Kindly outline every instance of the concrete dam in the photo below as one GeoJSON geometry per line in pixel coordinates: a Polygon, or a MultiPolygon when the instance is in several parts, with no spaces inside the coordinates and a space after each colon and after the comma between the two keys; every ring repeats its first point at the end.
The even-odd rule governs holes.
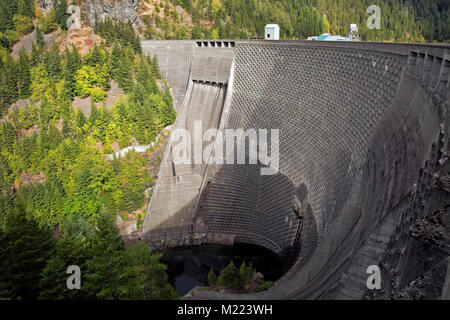
{"type": "MultiPolygon", "coordinates": [[[[253,294],[228,294],[196,289],[191,292],[192,298],[203,299],[382,299],[410,297],[414,281],[421,278],[423,295],[428,298],[450,298],[450,284],[450,179],[449,148],[450,46],[351,42],[265,41],[189,41],[141,41],[144,53],[158,56],[161,71],[171,87],[177,116],[173,129],[184,129],[194,137],[197,131],[239,129],[278,129],[279,169],[272,175],[262,175],[263,162],[212,163],[196,161],[194,152],[187,152],[187,163],[174,162],[176,142],[173,138],[168,144],[145,220],[141,237],[151,246],[178,246],[207,243],[230,245],[244,243],[265,247],[288,261],[284,275],[267,291],[253,294]],[[381,290],[369,290],[367,284],[369,266],[378,266],[381,271],[381,290]]],[[[201,147],[203,159],[214,157],[223,146],[217,136],[205,142],[194,138],[190,143],[191,150],[201,147]]],[[[249,160],[253,152],[246,144],[245,160],[249,160]]],[[[269,153],[275,148],[268,136],[269,153]]]]}

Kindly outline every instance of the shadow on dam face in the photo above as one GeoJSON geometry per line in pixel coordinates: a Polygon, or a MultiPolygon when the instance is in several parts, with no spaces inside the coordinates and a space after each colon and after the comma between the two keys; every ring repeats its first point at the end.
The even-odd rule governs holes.
{"type": "MultiPolygon", "coordinates": [[[[205,112],[191,112],[197,110],[212,111],[215,129],[278,129],[280,133],[279,150],[279,173],[272,176],[260,176],[260,165],[206,165],[199,171],[185,166],[174,171],[161,171],[148,211],[142,236],[153,246],[165,239],[171,247],[205,243],[246,243],[264,247],[281,256],[297,247],[295,257],[286,272],[268,291],[240,296],[195,290],[190,293],[194,297],[210,299],[351,299],[374,298],[387,299],[403,293],[412,281],[427,273],[434,274],[434,268],[444,269],[450,251],[448,245],[449,225],[442,218],[438,230],[445,230],[443,244],[429,251],[432,262],[413,269],[421,255],[411,248],[411,243],[422,240],[419,226],[430,219],[434,211],[444,212],[449,200],[444,183],[448,175],[450,110],[449,105],[450,48],[445,45],[416,45],[373,43],[336,43],[237,41],[234,48],[198,47],[194,41],[142,41],[144,52],[158,55],[161,71],[172,86],[179,118],[188,121],[204,118],[205,112]],[[376,295],[367,287],[367,270],[371,265],[380,267],[383,287],[376,295]],[[219,101],[194,89],[197,85],[212,93],[214,83],[224,83],[219,101]]],[[[441,287],[450,280],[450,273],[444,281],[439,281],[441,287]]],[[[169,158],[165,160],[169,168],[171,163],[169,158]]]]}

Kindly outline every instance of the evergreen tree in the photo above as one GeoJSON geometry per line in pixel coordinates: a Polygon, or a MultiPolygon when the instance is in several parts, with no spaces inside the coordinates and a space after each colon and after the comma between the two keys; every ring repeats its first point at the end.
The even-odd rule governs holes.
{"type": "Polygon", "coordinates": [[[67,19],[69,18],[69,14],[67,14],[67,11],[68,5],[66,0],[55,0],[53,1],[53,5],[55,12],[55,19],[59,26],[63,29],[67,29],[67,19]]]}
{"type": "Polygon", "coordinates": [[[79,129],[83,130],[83,128],[86,122],[87,122],[86,118],[81,110],[78,110],[76,116],[76,124],[79,129]]]}
{"type": "Polygon", "coordinates": [[[2,138],[2,144],[1,146],[2,150],[8,151],[10,153],[14,152],[13,151],[13,147],[17,139],[17,134],[15,129],[9,121],[5,121],[2,126],[3,131],[2,138]]]}
{"type": "MultiPolygon", "coordinates": [[[[11,171],[7,162],[4,156],[0,153],[0,188],[3,190],[8,188],[12,183],[11,175],[12,171],[11,171]]],[[[6,213],[8,210],[7,206],[8,206],[7,200],[8,200],[5,196],[1,195],[0,198],[0,228],[2,228],[5,221],[6,213]]]]}
{"type": "Polygon", "coordinates": [[[127,28],[129,39],[129,44],[136,54],[140,54],[142,51],[141,45],[141,41],[138,34],[135,32],[132,26],[130,21],[129,20],[127,24],[127,28]]]}
{"type": "Polygon", "coordinates": [[[0,0],[0,32],[4,33],[7,29],[8,30],[14,29],[13,16],[15,12],[16,8],[14,5],[15,4],[14,0],[11,4],[11,1],[7,0],[0,0]]]}
{"type": "Polygon", "coordinates": [[[153,58],[152,65],[153,70],[153,74],[156,79],[161,79],[162,76],[160,72],[158,59],[156,55],[156,53],[153,58]]]}
{"type": "Polygon", "coordinates": [[[250,282],[253,278],[256,272],[251,263],[247,266],[244,260],[241,265],[239,269],[239,288],[242,289],[247,285],[251,283],[250,282]]]}
{"type": "Polygon", "coordinates": [[[52,121],[49,125],[48,136],[49,142],[49,146],[50,148],[54,148],[59,145],[62,141],[62,137],[56,126],[55,126],[53,122],[52,121]]]}
{"type": "Polygon", "coordinates": [[[175,121],[176,117],[176,113],[173,107],[172,95],[171,94],[169,88],[166,88],[166,90],[164,94],[163,99],[164,102],[162,106],[162,119],[164,123],[165,126],[172,124],[175,121]]]}
{"type": "Polygon", "coordinates": [[[237,271],[233,261],[231,261],[226,268],[222,270],[218,278],[217,279],[217,284],[220,286],[231,287],[235,287],[235,286],[237,271]]]}
{"type": "Polygon", "coordinates": [[[88,292],[95,292],[96,298],[109,300],[114,299],[134,299],[139,298],[139,289],[135,270],[128,265],[125,253],[125,247],[122,239],[119,234],[112,217],[102,213],[99,217],[97,228],[94,237],[91,256],[93,257],[87,262],[87,273],[85,283],[85,287],[88,292]]]}
{"type": "Polygon", "coordinates": [[[98,113],[97,105],[93,102],[91,102],[90,110],[89,123],[90,121],[91,125],[95,125],[97,120],[99,117],[99,111],[98,113]]]}
{"type": "Polygon", "coordinates": [[[44,36],[43,33],[37,25],[36,28],[36,43],[39,47],[39,50],[41,50],[43,49],[45,44],[44,40],[44,36]]]}
{"type": "Polygon", "coordinates": [[[61,74],[61,59],[58,48],[55,44],[47,53],[44,60],[45,62],[46,69],[49,76],[55,80],[59,78],[61,74]]]}
{"type": "Polygon", "coordinates": [[[20,97],[21,99],[25,99],[29,97],[30,95],[30,86],[31,82],[30,77],[30,72],[28,56],[24,50],[21,50],[19,57],[18,74],[18,89],[20,93],[20,97]]]}
{"type": "Polygon", "coordinates": [[[3,117],[3,115],[7,110],[9,106],[9,98],[7,95],[6,79],[7,79],[5,67],[4,69],[3,66],[0,72],[0,117],[3,117]]]}
{"type": "Polygon", "coordinates": [[[122,47],[116,42],[113,46],[111,55],[110,60],[110,66],[111,74],[114,79],[118,80],[119,76],[120,76],[121,60],[123,59],[124,55],[122,47]]]}
{"type": "Polygon", "coordinates": [[[30,59],[29,63],[30,67],[36,66],[40,61],[40,53],[36,44],[34,43],[33,42],[31,52],[30,59]]]}
{"type": "Polygon", "coordinates": [[[213,269],[211,268],[208,274],[208,285],[211,286],[215,286],[217,282],[217,276],[213,269]]]}
{"type": "Polygon", "coordinates": [[[8,105],[15,102],[19,98],[18,89],[18,69],[17,64],[10,55],[8,55],[5,67],[6,76],[5,77],[5,100],[8,105]]]}
{"type": "Polygon", "coordinates": [[[62,227],[61,236],[56,245],[56,253],[52,256],[47,265],[42,272],[40,283],[40,299],[83,299],[92,298],[89,291],[84,290],[83,277],[87,272],[87,262],[90,257],[89,252],[90,239],[92,231],[88,224],[83,219],[76,217],[66,219],[62,227]],[[69,290],[66,283],[68,276],[66,272],[67,268],[72,265],[80,266],[81,276],[81,290],[69,290]]]}
{"type": "MultiPolygon", "coordinates": [[[[196,24],[193,28],[191,33],[191,37],[193,40],[202,39],[203,37],[202,31],[200,26],[196,24]]],[[[222,37],[225,38],[229,38],[226,36],[222,37]]]]}
{"type": "Polygon", "coordinates": [[[127,261],[132,265],[136,272],[137,276],[135,280],[139,284],[135,287],[138,288],[137,294],[140,299],[151,300],[170,300],[179,299],[175,291],[168,281],[167,270],[167,266],[159,262],[161,255],[152,255],[149,250],[146,244],[141,242],[126,250],[127,261]]]}
{"type": "Polygon", "coordinates": [[[185,10],[186,8],[186,11],[190,13],[192,10],[192,0],[182,0],[182,5],[185,10]]]}
{"type": "Polygon", "coordinates": [[[42,122],[47,124],[54,116],[52,109],[48,100],[46,96],[44,95],[41,101],[40,110],[40,114],[41,120],[42,122]]]}
{"type": "Polygon", "coordinates": [[[82,64],[81,57],[76,48],[73,46],[71,52],[66,46],[65,50],[64,59],[65,59],[63,72],[64,86],[66,93],[69,97],[73,97],[75,94],[75,89],[76,85],[75,76],[77,71],[81,68],[82,64]]]}
{"type": "Polygon", "coordinates": [[[124,91],[128,93],[132,91],[133,87],[133,74],[134,68],[133,63],[135,58],[126,54],[128,53],[120,47],[122,46],[118,46],[115,51],[113,47],[113,51],[111,61],[111,69],[112,77],[117,81],[119,85],[124,91]]]}
{"type": "Polygon", "coordinates": [[[19,15],[33,17],[35,12],[34,0],[18,0],[17,3],[17,11],[19,15]]]}
{"type": "Polygon", "coordinates": [[[27,218],[22,205],[18,205],[14,212],[7,217],[6,226],[4,234],[5,242],[2,241],[3,251],[0,263],[2,272],[0,288],[4,291],[8,292],[8,298],[17,299],[36,299],[39,293],[39,284],[40,274],[52,253],[54,247],[54,243],[50,231],[40,228],[36,222],[31,218],[27,218]]]}

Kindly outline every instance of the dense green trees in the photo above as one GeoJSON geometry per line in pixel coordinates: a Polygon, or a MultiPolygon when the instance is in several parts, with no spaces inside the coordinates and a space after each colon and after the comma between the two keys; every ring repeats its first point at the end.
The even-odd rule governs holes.
{"type": "Polygon", "coordinates": [[[0,46],[10,50],[13,44],[18,41],[20,35],[31,32],[33,29],[32,19],[35,14],[35,9],[34,0],[0,0],[0,46]]]}
{"type": "Polygon", "coordinates": [[[428,1],[412,0],[413,7],[415,8],[417,18],[422,22],[423,35],[427,41],[437,40],[438,41],[448,41],[450,37],[450,2],[445,0],[437,1],[428,1]]]}
{"type": "Polygon", "coordinates": [[[95,32],[97,33],[105,39],[108,46],[114,43],[114,42],[118,42],[121,46],[125,47],[129,47],[133,49],[137,54],[142,52],[141,45],[139,37],[135,32],[131,24],[129,21],[125,23],[120,21],[116,21],[111,19],[106,19],[103,21],[97,21],[95,27],[95,32]]]}
{"type": "Polygon", "coordinates": [[[85,286],[86,292],[95,292],[95,298],[102,299],[174,299],[177,297],[173,288],[169,285],[167,276],[165,272],[166,267],[159,263],[159,255],[151,255],[145,244],[141,243],[126,249],[114,223],[110,216],[102,214],[99,218],[93,239],[90,253],[92,258],[87,261],[87,268],[85,286]]]}
{"type": "Polygon", "coordinates": [[[66,93],[69,97],[73,97],[75,94],[75,76],[77,72],[81,67],[82,64],[81,57],[76,49],[69,50],[66,46],[64,56],[64,63],[63,74],[64,86],[66,93]]]}
{"type": "Polygon", "coordinates": [[[40,47],[38,48],[43,48],[45,43],[44,41],[44,37],[43,33],[37,25],[36,30],[36,44],[40,47]]]}
{"type": "Polygon", "coordinates": [[[29,60],[27,55],[23,49],[20,53],[20,55],[18,67],[18,86],[19,96],[21,99],[25,99],[29,97],[30,95],[30,86],[31,82],[30,75],[29,60]]]}
{"type": "Polygon", "coordinates": [[[67,20],[70,16],[67,12],[68,5],[66,0],[54,0],[53,2],[53,6],[55,10],[55,19],[58,25],[63,29],[67,29],[67,20]]]}
{"type": "Polygon", "coordinates": [[[160,255],[152,255],[146,245],[141,243],[126,248],[110,215],[101,213],[95,229],[83,220],[69,220],[65,222],[61,236],[56,245],[56,252],[42,272],[42,277],[40,281],[40,299],[177,299],[173,288],[169,285],[165,266],[159,262],[160,255]],[[82,278],[81,290],[68,290],[66,286],[67,277],[66,270],[69,265],[76,265],[80,267],[82,278]]]}
{"type": "Polygon", "coordinates": [[[115,38],[111,49],[102,44],[97,45],[82,58],[75,48],[66,48],[62,53],[56,45],[48,49],[42,44],[33,46],[30,56],[23,51],[15,61],[8,52],[0,62],[0,89],[1,115],[4,120],[0,125],[0,266],[0,297],[28,299],[143,299],[176,298],[173,288],[168,283],[164,265],[159,263],[159,256],[152,255],[144,244],[126,248],[114,223],[115,216],[122,211],[129,212],[144,206],[144,191],[150,180],[145,157],[134,152],[128,153],[126,157],[109,159],[105,154],[113,152],[113,146],[123,148],[135,141],[145,145],[154,140],[162,127],[174,122],[175,116],[169,91],[160,92],[156,80],[161,76],[151,60],[115,38]],[[71,106],[75,95],[90,96],[92,100],[102,100],[113,78],[125,92],[114,105],[106,107],[101,103],[92,103],[90,110],[76,110],[71,106]],[[83,290],[69,291],[66,286],[68,265],[79,265],[82,272],[83,290]],[[30,97],[31,102],[24,106],[7,110],[12,102],[30,97]],[[52,230],[60,230],[59,239],[52,239],[52,230]]]}
{"type": "MultiPolygon", "coordinates": [[[[200,1],[182,0],[172,0],[173,4],[182,5],[185,10],[192,15],[194,26],[190,31],[192,39],[211,38],[247,38],[264,36],[264,26],[268,23],[276,23],[280,25],[281,31],[281,37],[289,39],[301,39],[322,33],[329,32],[335,34],[346,35],[350,23],[354,23],[358,25],[363,40],[418,41],[444,41],[450,39],[449,21],[450,17],[449,2],[445,0],[422,1],[416,0],[409,2],[401,0],[362,0],[358,1],[350,0],[239,0],[204,0],[200,1]],[[378,30],[369,30],[365,24],[369,16],[366,12],[367,8],[374,4],[380,6],[382,17],[382,28],[378,30]],[[200,20],[210,20],[212,24],[210,28],[201,27],[200,20]]],[[[179,28],[180,21],[172,25],[167,23],[161,24],[155,20],[157,26],[165,31],[166,38],[182,39],[184,35],[173,31],[179,28]]]]}
{"type": "Polygon", "coordinates": [[[3,229],[2,250],[0,253],[0,268],[2,271],[0,277],[0,289],[6,297],[17,299],[34,299],[38,297],[39,291],[39,281],[41,273],[52,253],[54,246],[54,240],[52,239],[50,230],[40,227],[32,217],[27,217],[23,205],[18,205],[14,211],[7,215],[5,225],[3,229]]]}
{"type": "Polygon", "coordinates": [[[17,0],[17,12],[19,15],[33,17],[35,13],[35,1],[33,0],[17,0]]]}
{"type": "Polygon", "coordinates": [[[101,68],[97,68],[86,65],[77,71],[75,77],[75,93],[82,97],[86,97],[90,95],[94,89],[101,89],[108,81],[108,75],[106,71],[101,68]]]}
{"type": "Polygon", "coordinates": [[[13,29],[14,28],[13,17],[15,12],[17,12],[17,6],[11,5],[11,2],[7,0],[1,0],[0,3],[0,32],[4,33],[7,30],[13,29]]]}
{"type": "Polygon", "coordinates": [[[53,45],[51,49],[44,52],[45,53],[44,55],[43,62],[45,66],[47,72],[51,80],[58,80],[60,76],[61,70],[61,57],[59,51],[59,49],[57,45],[53,45]]]}
{"type": "Polygon", "coordinates": [[[139,297],[148,300],[157,300],[161,299],[170,300],[178,299],[178,297],[172,286],[168,283],[167,269],[166,265],[159,262],[161,255],[150,255],[144,243],[140,243],[127,250],[127,257],[132,264],[139,266],[138,273],[139,277],[138,292],[139,297]]]}
{"type": "Polygon", "coordinates": [[[217,279],[217,285],[233,288],[237,288],[238,286],[239,279],[239,275],[233,261],[231,261],[227,267],[221,271],[220,275],[217,279]]]}
{"type": "Polygon", "coordinates": [[[40,227],[23,209],[15,211],[8,215],[6,224],[0,228],[0,240],[2,244],[0,248],[0,298],[25,299],[170,299],[176,299],[177,295],[168,282],[165,265],[159,262],[160,255],[152,255],[144,242],[126,248],[112,217],[105,212],[100,215],[95,227],[80,218],[68,218],[62,224],[59,239],[55,241],[49,229],[40,227]],[[67,289],[67,268],[73,264],[81,268],[81,290],[71,290],[67,289]]]}
{"type": "Polygon", "coordinates": [[[84,284],[87,271],[87,262],[92,256],[90,250],[90,242],[93,236],[94,229],[82,218],[68,218],[63,223],[60,237],[57,242],[54,255],[51,257],[41,274],[41,278],[39,283],[40,289],[39,299],[50,299],[54,300],[61,299],[86,299],[90,298],[94,295],[86,290],[84,284]],[[68,277],[67,268],[72,265],[80,266],[82,286],[80,290],[69,290],[66,283],[68,277]]]}
{"type": "Polygon", "coordinates": [[[213,269],[211,268],[208,274],[208,285],[211,286],[215,286],[217,283],[217,276],[213,269]]]}
{"type": "Polygon", "coordinates": [[[2,68],[0,71],[0,108],[0,116],[2,116],[11,103],[16,102],[19,97],[18,82],[18,63],[9,55],[8,55],[5,62],[3,62],[2,68]]]}
{"type": "Polygon", "coordinates": [[[121,88],[125,90],[125,92],[130,92],[133,86],[132,71],[131,66],[133,62],[131,56],[126,53],[130,51],[125,47],[118,43],[115,43],[112,50],[111,59],[111,74],[113,78],[117,80],[121,88]]]}
{"type": "Polygon", "coordinates": [[[16,30],[19,35],[22,35],[30,33],[34,28],[33,22],[31,17],[29,16],[19,15],[15,15],[13,18],[14,25],[16,30]]]}
{"type": "Polygon", "coordinates": [[[139,280],[134,273],[138,271],[130,267],[125,257],[126,253],[124,244],[111,217],[106,215],[101,215],[98,221],[92,249],[92,254],[93,258],[88,262],[85,288],[89,292],[97,292],[96,297],[100,299],[117,299],[136,298],[139,283],[132,280],[139,280]]]}

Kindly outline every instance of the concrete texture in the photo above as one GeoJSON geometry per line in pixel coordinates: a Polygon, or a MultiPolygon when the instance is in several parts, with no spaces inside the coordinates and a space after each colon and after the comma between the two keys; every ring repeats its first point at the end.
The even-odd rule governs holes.
{"type": "Polygon", "coordinates": [[[193,51],[195,43],[191,41],[165,41],[150,40],[146,41],[142,41],[142,48],[145,53],[151,55],[152,57],[156,54],[159,62],[160,70],[165,79],[167,79],[172,88],[172,93],[174,100],[174,106],[176,111],[179,111],[182,102],[188,86],[193,55],[193,51]]]}
{"type": "Polygon", "coordinates": [[[428,236],[414,236],[413,229],[420,221],[430,219],[437,210],[443,212],[430,233],[450,234],[449,225],[443,217],[448,216],[449,195],[447,191],[435,189],[436,179],[446,177],[449,145],[450,47],[443,45],[418,45],[375,43],[322,43],[294,41],[265,42],[261,41],[238,41],[234,42],[214,41],[143,41],[144,52],[158,55],[161,69],[172,87],[178,114],[175,127],[191,130],[193,121],[201,119],[207,128],[280,129],[280,172],[272,176],[260,176],[260,165],[221,165],[176,167],[171,164],[171,150],[169,145],[148,212],[142,237],[149,242],[164,239],[173,240],[191,233],[229,235],[233,241],[257,244],[293,260],[284,276],[268,291],[249,295],[229,295],[196,289],[191,293],[193,298],[222,299],[332,299],[393,298],[422,273],[432,278],[433,290],[448,295],[443,280],[434,280],[435,267],[450,255],[448,237],[443,237],[438,244],[429,241],[428,236]],[[368,292],[366,268],[371,265],[381,266],[383,288],[378,292],[368,292]],[[417,267],[423,257],[429,260],[417,267]]]}
{"type": "MultiPolygon", "coordinates": [[[[228,83],[234,55],[234,49],[228,48],[219,51],[215,48],[199,47],[192,43],[186,42],[149,41],[142,44],[145,51],[153,48],[158,56],[161,71],[173,84],[173,91],[176,101],[182,101],[178,108],[178,115],[173,130],[180,129],[186,129],[194,135],[194,124],[197,120],[202,122],[201,133],[211,128],[219,128],[224,107],[226,103],[228,83]],[[181,59],[174,59],[181,64],[180,68],[173,67],[171,57],[176,55],[177,51],[181,59]],[[165,49],[167,53],[160,53],[165,49]]],[[[168,234],[190,233],[193,229],[195,208],[205,176],[206,165],[200,164],[194,160],[194,141],[192,141],[190,159],[191,164],[176,164],[173,160],[172,147],[179,142],[171,140],[168,145],[144,224],[143,233],[148,237],[159,239],[161,232],[168,234]]],[[[206,147],[209,143],[203,143],[202,148],[206,147]]]]}

